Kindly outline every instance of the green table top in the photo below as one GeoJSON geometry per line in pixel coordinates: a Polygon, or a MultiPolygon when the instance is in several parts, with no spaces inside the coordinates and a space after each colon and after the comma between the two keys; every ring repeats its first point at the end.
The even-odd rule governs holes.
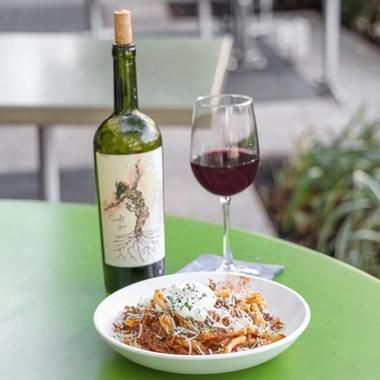
{"type": "MultiPolygon", "coordinates": [[[[98,337],[92,323],[92,316],[95,308],[105,295],[103,285],[97,211],[94,206],[62,204],[54,205],[40,202],[2,201],[0,205],[0,337],[0,380],[27,379],[32,380],[63,379],[97,380],[136,379],[176,379],[177,375],[160,372],[142,367],[129,361],[113,351],[98,337]]],[[[301,293],[310,304],[312,317],[309,327],[296,343],[276,359],[254,368],[238,372],[214,376],[200,376],[196,379],[293,379],[329,379],[380,379],[380,281],[325,256],[280,240],[239,231],[232,231],[232,243],[237,258],[284,264],[286,270],[276,279],[301,293]]],[[[219,252],[221,248],[221,226],[167,216],[167,273],[174,272],[202,252],[219,252]]],[[[182,379],[193,378],[181,374],[182,379]]]]}

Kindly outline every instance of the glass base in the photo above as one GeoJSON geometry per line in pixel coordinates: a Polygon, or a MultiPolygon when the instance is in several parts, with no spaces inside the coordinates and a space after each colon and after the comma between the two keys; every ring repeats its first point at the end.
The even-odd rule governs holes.
{"type": "MultiPolygon", "coordinates": [[[[205,253],[196,258],[185,266],[178,272],[187,272],[210,271],[214,271],[222,264],[223,259],[220,255],[205,253]]],[[[268,264],[238,260],[234,260],[234,264],[239,267],[247,268],[246,273],[251,274],[257,273],[249,271],[251,269],[255,271],[259,272],[259,277],[268,279],[272,279],[284,270],[284,266],[280,265],[268,264]]]]}
{"type": "Polygon", "coordinates": [[[238,272],[238,269],[236,265],[231,261],[223,260],[221,264],[216,270],[216,271],[221,272],[238,272]]]}
{"type": "Polygon", "coordinates": [[[235,272],[243,274],[256,276],[260,276],[260,272],[257,270],[249,267],[245,267],[240,265],[235,265],[234,261],[223,260],[221,265],[216,269],[216,271],[221,272],[235,272]]]}

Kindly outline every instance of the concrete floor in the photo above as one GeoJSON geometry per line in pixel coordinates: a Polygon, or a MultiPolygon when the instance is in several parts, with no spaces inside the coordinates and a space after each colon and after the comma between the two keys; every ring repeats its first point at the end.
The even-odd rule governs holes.
{"type": "MultiPolygon", "coordinates": [[[[259,131],[262,157],[284,156],[292,154],[297,139],[305,129],[311,128],[327,138],[341,127],[359,105],[366,104],[369,114],[379,116],[380,104],[380,49],[366,42],[344,29],[342,33],[340,72],[340,82],[342,90],[346,95],[344,104],[340,105],[328,98],[311,98],[261,102],[257,103],[255,108],[259,131]]],[[[191,173],[188,160],[190,133],[190,126],[168,127],[162,126],[165,152],[165,185],[166,209],[168,213],[219,223],[221,222],[221,211],[216,197],[209,194],[197,184],[191,173]]],[[[36,132],[32,126],[11,126],[0,128],[0,173],[37,171],[36,132]]],[[[92,139],[96,126],[80,127],[57,126],[56,133],[59,161],[62,168],[92,167],[92,139]]],[[[273,230],[270,225],[255,192],[250,189],[232,198],[232,226],[272,234],[273,230]]],[[[321,76],[322,36],[320,15],[313,13],[302,14],[312,22],[312,47],[309,57],[296,66],[297,71],[312,83],[321,76]]]]}

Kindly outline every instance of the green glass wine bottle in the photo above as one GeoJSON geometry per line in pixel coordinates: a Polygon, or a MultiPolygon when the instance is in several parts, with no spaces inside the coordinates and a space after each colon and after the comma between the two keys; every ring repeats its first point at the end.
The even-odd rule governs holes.
{"type": "Polygon", "coordinates": [[[131,283],[163,274],[165,252],[163,198],[163,166],[161,133],[154,121],[138,109],[138,104],[135,55],[136,49],[132,39],[131,16],[128,10],[114,11],[115,41],[112,49],[114,73],[114,112],[99,127],[94,138],[95,164],[105,283],[106,290],[110,293],[131,283]]]}

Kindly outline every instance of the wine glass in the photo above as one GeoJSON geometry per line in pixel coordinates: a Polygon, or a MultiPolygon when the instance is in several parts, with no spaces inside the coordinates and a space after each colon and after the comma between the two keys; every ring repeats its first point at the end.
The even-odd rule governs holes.
{"type": "Polygon", "coordinates": [[[190,160],[193,173],[200,184],[208,191],[220,197],[224,217],[223,262],[217,270],[259,275],[258,271],[247,267],[238,267],[234,262],[229,240],[229,230],[230,226],[229,211],[231,196],[242,191],[251,185],[255,178],[259,160],[259,147],[253,105],[253,99],[247,96],[231,94],[222,94],[224,95],[198,97],[194,103],[193,111],[190,160]]]}

